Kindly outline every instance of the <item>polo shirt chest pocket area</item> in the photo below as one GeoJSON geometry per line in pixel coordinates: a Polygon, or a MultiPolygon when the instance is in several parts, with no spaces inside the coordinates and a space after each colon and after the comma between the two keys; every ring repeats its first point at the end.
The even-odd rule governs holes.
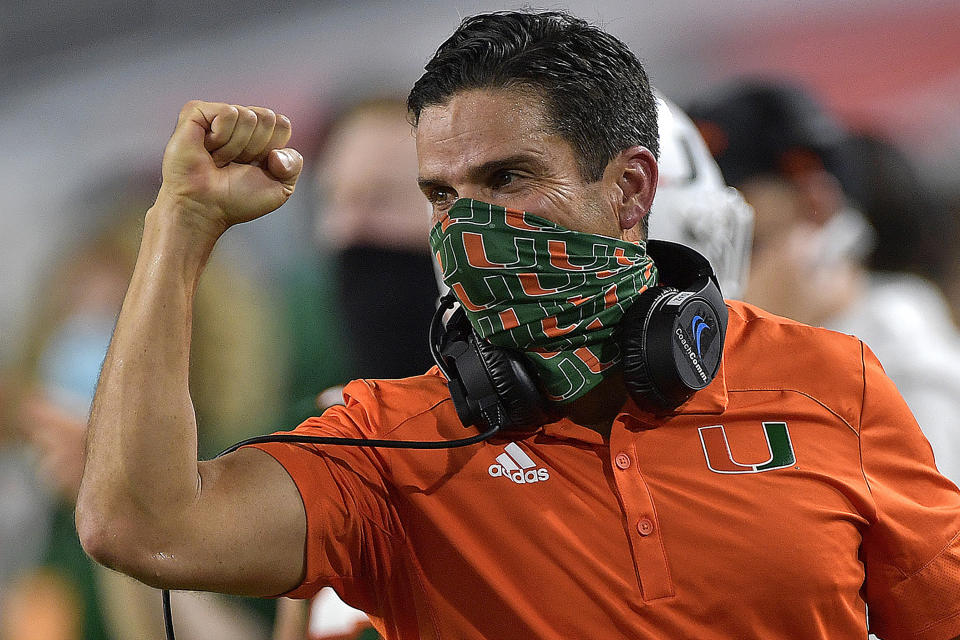
{"type": "Polygon", "coordinates": [[[627,421],[615,423],[610,438],[610,466],[645,603],[674,596],[692,597],[706,612],[721,594],[735,594],[739,602],[785,610],[788,604],[810,613],[811,601],[820,600],[816,607],[856,607],[864,572],[858,554],[868,501],[860,472],[857,436],[848,426],[815,404],[782,420],[764,410],[678,416],[652,428],[627,421]]]}

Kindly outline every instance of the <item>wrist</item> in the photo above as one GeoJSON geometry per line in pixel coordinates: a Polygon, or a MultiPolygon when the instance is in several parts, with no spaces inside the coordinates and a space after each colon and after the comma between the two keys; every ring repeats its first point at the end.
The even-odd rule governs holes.
{"type": "Polygon", "coordinates": [[[190,201],[168,197],[161,193],[156,202],[146,213],[138,263],[142,262],[153,275],[157,275],[155,269],[180,271],[187,281],[192,281],[194,287],[217,241],[227,228],[204,214],[202,207],[190,201]]]}
{"type": "Polygon", "coordinates": [[[187,197],[171,193],[161,187],[154,205],[147,211],[147,223],[161,226],[173,232],[195,240],[199,243],[213,245],[226,230],[228,226],[222,219],[222,215],[214,208],[187,197]]]}

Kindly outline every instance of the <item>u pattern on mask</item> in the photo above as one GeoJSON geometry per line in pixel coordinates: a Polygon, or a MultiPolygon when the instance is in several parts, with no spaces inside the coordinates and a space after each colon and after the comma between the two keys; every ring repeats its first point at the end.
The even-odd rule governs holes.
{"type": "Polygon", "coordinates": [[[494,345],[520,350],[531,364],[547,396],[554,402],[568,403],[586,394],[603,380],[604,373],[620,361],[620,349],[612,334],[625,311],[641,292],[656,284],[657,272],[643,242],[633,242],[567,229],[539,216],[469,199],[458,200],[431,231],[430,244],[443,271],[444,282],[455,293],[476,333],[494,345]]]}

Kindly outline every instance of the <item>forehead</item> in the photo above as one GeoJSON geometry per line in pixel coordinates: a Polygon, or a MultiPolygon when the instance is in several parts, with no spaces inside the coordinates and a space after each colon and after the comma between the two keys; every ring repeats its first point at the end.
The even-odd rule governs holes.
{"type": "Polygon", "coordinates": [[[473,89],[456,93],[445,103],[424,108],[421,112],[416,132],[417,150],[421,177],[444,175],[457,168],[487,161],[495,156],[541,150],[545,146],[564,142],[557,136],[549,133],[545,117],[545,106],[542,97],[530,90],[512,89],[473,89]]]}

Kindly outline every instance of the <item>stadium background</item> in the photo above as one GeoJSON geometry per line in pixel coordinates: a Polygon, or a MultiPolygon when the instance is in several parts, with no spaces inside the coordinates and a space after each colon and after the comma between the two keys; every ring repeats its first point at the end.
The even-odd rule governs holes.
{"type": "MultiPolygon", "coordinates": [[[[417,2],[296,0],[289,2],[154,0],[36,0],[0,3],[0,251],[0,372],[13,368],[35,320],[38,290],[50,273],[78,245],[99,232],[128,201],[141,207],[158,181],[161,154],[180,106],[193,98],[269,106],[292,117],[295,145],[305,151],[309,174],[317,139],[340,104],[352,96],[406,91],[419,75],[426,60],[463,16],[482,11],[528,6],[518,2],[417,2]]],[[[752,74],[790,78],[810,87],[847,125],[889,137],[913,158],[934,191],[960,204],[960,45],[954,26],[960,23],[960,4],[944,0],[803,0],[680,0],[642,3],[628,0],[573,1],[535,4],[535,8],[562,8],[600,24],[629,45],[644,60],[654,84],[681,105],[733,77],[752,74]]],[[[307,177],[299,194],[279,212],[253,224],[230,230],[217,252],[269,306],[276,284],[300,263],[313,261],[327,250],[314,231],[315,190],[307,177]]],[[[277,354],[287,356],[280,331],[261,335],[261,341],[275,340],[274,348],[251,351],[245,363],[251,370],[278,371],[277,354]]],[[[5,390],[0,376],[0,410],[5,390]]]]}
{"type": "MultiPolygon", "coordinates": [[[[410,85],[438,43],[464,16],[478,11],[521,6],[530,3],[329,1],[257,2],[253,0],[76,0],[37,0],[33,2],[2,2],[0,17],[0,169],[0,359],[8,356],[24,321],[24,310],[40,274],[62,247],[85,231],[103,210],[103,201],[88,196],[132,169],[157,174],[161,151],[180,105],[193,97],[272,106],[292,116],[299,141],[322,121],[331,98],[374,83],[403,89],[410,85]]],[[[544,8],[561,7],[603,24],[644,58],[656,86],[681,103],[722,79],[746,71],[780,70],[811,83],[831,106],[857,124],[878,125],[917,158],[931,179],[950,189],[960,163],[960,43],[953,28],[960,22],[960,4],[939,0],[803,0],[684,0],[665,2],[599,0],[543,4],[544,8]]],[[[307,250],[301,226],[307,216],[290,211],[232,234],[231,243],[252,249],[245,254],[263,268],[291,254],[291,248],[307,250]]]]}

